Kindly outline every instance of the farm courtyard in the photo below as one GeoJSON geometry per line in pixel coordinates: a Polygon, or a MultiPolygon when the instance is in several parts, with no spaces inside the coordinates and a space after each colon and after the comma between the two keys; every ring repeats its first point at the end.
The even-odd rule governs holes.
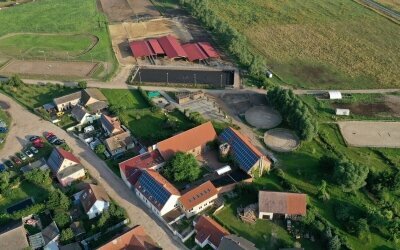
{"type": "Polygon", "coordinates": [[[307,1],[295,0],[290,1],[238,0],[211,1],[206,0],[209,7],[223,20],[235,28],[246,37],[253,53],[264,55],[268,66],[285,82],[293,86],[304,88],[330,89],[355,89],[400,87],[400,42],[399,25],[351,0],[324,1],[312,0],[307,1]]]}

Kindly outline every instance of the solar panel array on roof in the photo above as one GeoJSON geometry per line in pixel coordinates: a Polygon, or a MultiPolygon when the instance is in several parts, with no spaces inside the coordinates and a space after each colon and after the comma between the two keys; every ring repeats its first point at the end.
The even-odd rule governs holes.
{"type": "Polygon", "coordinates": [[[139,189],[144,196],[156,206],[160,209],[163,207],[170,197],[171,193],[166,190],[162,185],[155,180],[145,171],[143,171],[141,176],[139,178],[137,184],[138,189],[139,189]]]}
{"type": "Polygon", "coordinates": [[[260,158],[260,157],[251,150],[232,130],[228,128],[223,131],[219,137],[221,141],[227,143],[231,146],[231,150],[234,158],[239,164],[241,169],[242,169],[247,172],[249,171],[260,158]]]}

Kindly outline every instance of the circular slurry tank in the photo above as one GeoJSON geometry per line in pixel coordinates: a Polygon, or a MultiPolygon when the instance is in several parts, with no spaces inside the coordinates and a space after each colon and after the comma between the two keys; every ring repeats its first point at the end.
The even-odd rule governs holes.
{"type": "Polygon", "coordinates": [[[245,118],[248,123],[252,126],[256,128],[263,129],[269,129],[273,128],[277,126],[282,122],[282,118],[279,112],[272,108],[265,106],[254,106],[246,111],[245,114],[245,118]]]}
{"type": "Polygon", "coordinates": [[[294,131],[286,129],[280,128],[276,128],[278,129],[274,129],[267,131],[264,135],[264,141],[267,146],[273,150],[279,152],[289,152],[294,150],[299,146],[300,142],[299,138],[298,137],[295,133],[294,131]]]}

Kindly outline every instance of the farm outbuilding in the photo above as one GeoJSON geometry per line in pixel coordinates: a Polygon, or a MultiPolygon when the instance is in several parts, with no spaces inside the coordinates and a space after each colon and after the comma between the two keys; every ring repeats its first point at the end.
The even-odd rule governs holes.
{"type": "Polygon", "coordinates": [[[345,116],[349,116],[350,114],[350,110],[348,109],[336,109],[336,115],[345,116]]]}
{"type": "Polygon", "coordinates": [[[342,99],[342,95],[341,92],[337,91],[329,91],[328,94],[330,100],[337,100],[342,99]]]}

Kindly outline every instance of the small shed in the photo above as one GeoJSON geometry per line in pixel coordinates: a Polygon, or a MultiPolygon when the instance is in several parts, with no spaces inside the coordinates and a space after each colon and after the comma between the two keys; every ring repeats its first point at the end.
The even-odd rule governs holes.
{"type": "Polygon", "coordinates": [[[338,109],[340,108],[336,109],[336,115],[343,116],[349,116],[350,114],[350,110],[348,109],[338,109]]]}
{"type": "Polygon", "coordinates": [[[219,175],[221,175],[228,172],[232,170],[230,166],[228,165],[225,166],[216,170],[216,173],[219,175]]]}
{"type": "Polygon", "coordinates": [[[337,91],[329,91],[328,93],[330,101],[331,100],[337,100],[342,99],[342,95],[341,92],[337,91]]]}

